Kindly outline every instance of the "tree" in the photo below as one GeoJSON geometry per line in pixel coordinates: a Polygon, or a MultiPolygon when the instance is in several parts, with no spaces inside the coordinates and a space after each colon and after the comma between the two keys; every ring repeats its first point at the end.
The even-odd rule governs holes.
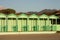
{"type": "Polygon", "coordinates": [[[58,9],[45,9],[41,11],[38,13],[43,13],[49,15],[56,14],[57,10],[58,9]]]}
{"type": "Polygon", "coordinates": [[[17,12],[13,9],[7,8],[9,9],[6,9],[0,10],[0,13],[3,13],[8,15],[8,14],[12,13],[16,13],[17,12]]]}

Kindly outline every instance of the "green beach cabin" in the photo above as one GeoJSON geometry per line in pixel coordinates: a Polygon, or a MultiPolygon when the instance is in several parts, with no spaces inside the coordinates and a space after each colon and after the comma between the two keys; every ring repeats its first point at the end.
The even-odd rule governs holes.
{"type": "Polygon", "coordinates": [[[39,31],[38,19],[38,16],[35,14],[31,14],[28,19],[29,30],[32,31],[39,31]]]}
{"type": "Polygon", "coordinates": [[[0,14],[0,32],[7,32],[8,31],[8,27],[6,23],[7,23],[7,19],[5,14],[1,13],[0,14]]]}
{"type": "Polygon", "coordinates": [[[8,26],[8,31],[13,32],[17,32],[18,30],[17,22],[17,18],[16,14],[10,13],[12,14],[9,14],[7,18],[8,18],[8,24],[7,22],[8,26]]]}
{"type": "Polygon", "coordinates": [[[29,30],[28,26],[29,27],[27,22],[28,20],[28,15],[27,17],[26,13],[21,13],[23,14],[19,14],[17,18],[18,19],[17,24],[18,22],[18,31],[24,32],[27,31],[25,32],[29,31],[29,30]]]}
{"type": "Polygon", "coordinates": [[[35,13],[29,14],[29,15],[26,13],[20,13],[19,15],[12,13],[8,14],[8,15],[1,13],[0,14],[0,32],[35,32],[48,31],[60,31],[60,20],[59,16],[58,16],[54,14],[47,16],[49,15],[45,14],[38,15],[35,13]]]}

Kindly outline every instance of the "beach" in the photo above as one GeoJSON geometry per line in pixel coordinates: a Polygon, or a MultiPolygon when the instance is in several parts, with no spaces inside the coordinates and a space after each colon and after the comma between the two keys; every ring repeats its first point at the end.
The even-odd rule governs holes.
{"type": "Polygon", "coordinates": [[[0,40],[60,40],[60,33],[56,33],[54,34],[20,34],[8,35],[0,35],[0,40]]]}

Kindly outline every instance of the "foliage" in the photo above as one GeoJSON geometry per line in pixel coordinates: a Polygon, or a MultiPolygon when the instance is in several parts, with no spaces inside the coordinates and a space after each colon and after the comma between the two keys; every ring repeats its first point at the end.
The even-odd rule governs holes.
{"type": "Polygon", "coordinates": [[[6,9],[0,10],[0,13],[3,13],[8,15],[8,14],[12,13],[16,13],[17,12],[13,9],[7,8],[9,9],[6,9]]]}

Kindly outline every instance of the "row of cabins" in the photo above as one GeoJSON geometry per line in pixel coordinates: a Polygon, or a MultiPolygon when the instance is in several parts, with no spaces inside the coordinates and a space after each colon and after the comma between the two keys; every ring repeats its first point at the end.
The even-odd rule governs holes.
{"type": "Polygon", "coordinates": [[[49,16],[45,14],[38,15],[36,14],[28,14],[24,13],[17,15],[13,13],[12,13],[8,15],[6,15],[2,13],[0,13],[0,32],[31,32],[38,31],[36,32],[45,31],[60,31],[60,20],[59,16],[53,15],[49,15],[49,16]]]}

